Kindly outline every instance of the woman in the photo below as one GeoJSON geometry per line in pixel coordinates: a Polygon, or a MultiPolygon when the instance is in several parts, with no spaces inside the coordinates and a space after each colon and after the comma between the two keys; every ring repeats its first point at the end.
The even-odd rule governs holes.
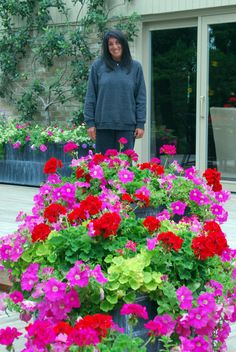
{"type": "Polygon", "coordinates": [[[127,141],[123,149],[133,149],[135,138],[142,138],[144,133],[144,126],[146,119],[146,91],[142,68],[139,62],[132,59],[127,39],[121,31],[114,29],[107,32],[103,38],[102,51],[102,57],[96,60],[92,65],[88,82],[87,92],[85,101],[84,116],[85,122],[88,128],[88,134],[90,138],[96,141],[96,152],[104,154],[107,149],[115,149],[119,150],[119,144],[118,140],[123,136],[127,141]]]}

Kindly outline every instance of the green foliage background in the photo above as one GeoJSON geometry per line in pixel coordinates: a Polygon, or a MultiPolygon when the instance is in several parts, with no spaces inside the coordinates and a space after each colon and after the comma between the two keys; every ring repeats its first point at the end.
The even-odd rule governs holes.
{"type": "Polygon", "coordinates": [[[0,97],[15,105],[22,120],[40,119],[50,124],[53,119],[53,110],[60,110],[63,105],[71,105],[70,118],[77,123],[82,121],[83,104],[90,62],[99,54],[99,46],[104,31],[112,26],[119,28],[125,31],[129,40],[133,40],[137,33],[138,15],[134,13],[128,17],[120,16],[110,17],[110,9],[105,0],[72,0],[72,6],[62,0],[0,0],[0,21],[1,25],[0,40],[0,97]],[[61,24],[53,22],[52,10],[56,10],[63,20],[61,24]],[[77,11],[76,20],[72,23],[71,14],[77,11]],[[90,48],[94,40],[97,46],[97,50],[90,48]]]}

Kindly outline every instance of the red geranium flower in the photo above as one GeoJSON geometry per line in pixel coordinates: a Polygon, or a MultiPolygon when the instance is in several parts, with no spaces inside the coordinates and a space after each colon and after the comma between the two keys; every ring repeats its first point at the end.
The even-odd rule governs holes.
{"type": "Polygon", "coordinates": [[[52,203],[52,204],[45,208],[44,213],[44,218],[45,218],[51,223],[56,222],[58,219],[60,215],[65,214],[67,213],[67,209],[62,205],[57,203],[52,203]]]}
{"type": "Polygon", "coordinates": [[[33,228],[31,238],[32,238],[32,242],[40,241],[45,241],[50,233],[51,231],[51,227],[46,224],[42,223],[37,225],[33,228]]]}
{"type": "Polygon", "coordinates": [[[217,171],[215,167],[214,169],[208,168],[203,174],[203,175],[206,179],[209,186],[212,186],[213,191],[217,192],[222,190],[222,186],[220,182],[221,178],[221,176],[220,172],[217,171]]]}
{"type": "Polygon", "coordinates": [[[145,220],[144,219],[143,224],[149,231],[149,232],[153,233],[154,231],[158,230],[158,229],[160,226],[160,221],[156,218],[153,216],[147,216],[145,220]]]}
{"type": "Polygon", "coordinates": [[[169,251],[173,249],[176,253],[177,252],[181,249],[183,241],[183,239],[172,232],[170,231],[166,231],[168,232],[164,232],[158,235],[157,237],[159,241],[163,242],[163,247],[167,250],[169,251]]]}
{"type": "Polygon", "coordinates": [[[45,174],[51,174],[56,172],[57,170],[57,168],[62,168],[63,165],[61,160],[58,159],[54,157],[51,158],[45,163],[44,170],[43,170],[45,174]]]}
{"type": "Polygon", "coordinates": [[[107,330],[111,328],[113,324],[112,317],[112,316],[104,314],[101,314],[97,313],[99,314],[89,315],[85,316],[85,317],[77,322],[75,326],[75,329],[81,329],[90,328],[96,331],[100,337],[106,337],[107,333],[107,330]]]}
{"type": "Polygon", "coordinates": [[[94,232],[94,236],[98,236],[102,235],[105,238],[116,235],[116,233],[119,227],[120,221],[121,223],[121,218],[117,213],[113,212],[111,213],[106,213],[101,216],[101,218],[96,219],[92,221],[93,225],[94,232]]]}
{"type": "Polygon", "coordinates": [[[73,329],[73,327],[71,327],[69,323],[63,321],[59,322],[56,326],[55,325],[53,329],[56,334],[57,335],[61,334],[65,334],[67,335],[71,333],[73,329]]]}
{"type": "Polygon", "coordinates": [[[132,203],[130,202],[134,202],[134,199],[129,195],[131,194],[125,193],[123,194],[122,195],[122,201],[132,203]]]}

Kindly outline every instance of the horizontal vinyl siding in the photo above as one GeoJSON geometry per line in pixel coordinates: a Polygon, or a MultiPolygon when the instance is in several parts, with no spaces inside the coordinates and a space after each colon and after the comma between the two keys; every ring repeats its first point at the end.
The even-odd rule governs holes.
{"type": "Polygon", "coordinates": [[[174,12],[185,11],[210,8],[228,6],[236,5],[236,0],[131,0],[130,2],[122,0],[119,2],[120,6],[118,4],[118,0],[106,0],[108,6],[114,7],[114,9],[111,13],[112,15],[121,13],[123,14],[127,13],[131,13],[135,11],[142,15],[162,14],[174,12]]]}

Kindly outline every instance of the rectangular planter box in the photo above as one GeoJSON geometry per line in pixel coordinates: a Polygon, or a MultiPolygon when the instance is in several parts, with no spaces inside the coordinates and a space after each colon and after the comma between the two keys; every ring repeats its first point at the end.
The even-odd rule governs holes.
{"type": "MultiPolygon", "coordinates": [[[[23,148],[17,149],[13,149],[12,144],[4,144],[4,159],[0,161],[0,182],[2,183],[24,185],[34,186],[38,186],[42,183],[47,179],[47,175],[43,174],[43,169],[46,161],[52,157],[62,160],[63,166],[59,173],[63,176],[70,176],[71,170],[69,167],[72,157],[67,153],[66,155],[63,151],[64,144],[57,144],[51,143],[47,145],[47,151],[43,152],[36,150],[32,150],[28,144],[23,148]]],[[[82,149],[82,148],[78,150],[79,156],[87,155],[89,149],[82,149]]]]}

